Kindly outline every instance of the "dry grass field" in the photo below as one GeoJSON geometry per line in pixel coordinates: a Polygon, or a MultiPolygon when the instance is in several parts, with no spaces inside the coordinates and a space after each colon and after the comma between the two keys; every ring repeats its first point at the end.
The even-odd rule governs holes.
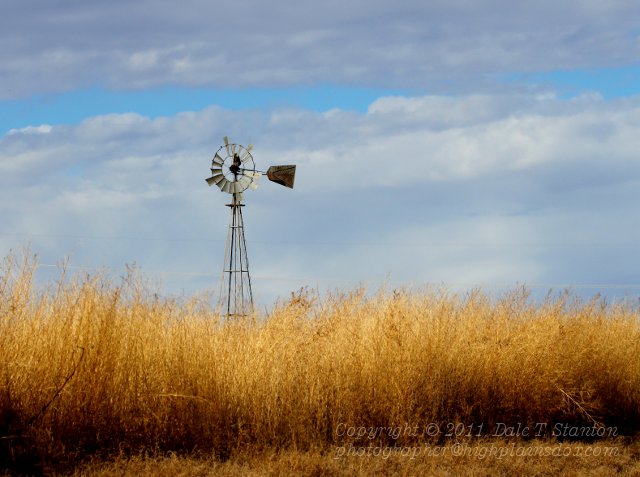
{"type": "Polygon", "coordinates": [[[231,323],[222,322],[204,299],[161,299],[134,273],[114,280],[103,274],[64,277],[42,289],[33,286],[34,259],[6,257],[0,276],[0,471],[15,474],[140,475],[186,475],[459,475],[462,467],[468,475],[511,475],[528,472],[532,475],[640,475],[638,435],[640,428],[640,313],[636,306],[579,300],[566,293],[535,303],[521,289],[495,300],[480,292],[457,295],[441,291],[406,292],[397,290],[368,295],[361,290],[322,297],[303,291],[278,304],[268,315],[231,323]]]}

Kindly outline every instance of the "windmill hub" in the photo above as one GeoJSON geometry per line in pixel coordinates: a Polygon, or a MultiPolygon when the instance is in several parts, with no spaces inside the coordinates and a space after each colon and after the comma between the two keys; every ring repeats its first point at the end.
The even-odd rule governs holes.
{"type": "Polygon", "coordinates": [[[233,159],[233,163],[230,165],[229,169],[231,173],[235,176],[237,176],[240,171],[241,162],[239,157],[238,154],[235,154],[233,159]]]}
{"type": "Polygon", "coordinates": [[[220,305],[227,318],[247,316],[253,311],[253,299],[242,213],[242,192],[249,188],[254,189],[258,188],[258,180],[263,175],[267,175],[269,180],[292,189],[294,184],[296,165],[284,165],[272,166],[265,172],[256,170],[254,159],[251,154],[252,144],[245,148],[241,145],[229,143],[228,139],[225,135],[224,144],[215,154],[211,164],[211,170],[212,176],[206,179],[209,186],[214,185],[218,186],[222,192],[232,194],[232,200],[229,205],[231,212],[220,291],[220,305]]]}

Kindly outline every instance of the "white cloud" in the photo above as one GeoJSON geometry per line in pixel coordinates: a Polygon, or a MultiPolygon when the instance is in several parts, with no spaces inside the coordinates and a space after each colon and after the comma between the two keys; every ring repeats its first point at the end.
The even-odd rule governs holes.
{"type": "Polygon", "coordinates": [[[22,128],[15,128],[8,131],[7,135],[22,134],[47,134],[51,132],[52,126],[47,124],[43,124],[38,126],[30,126],[22,128]]]}

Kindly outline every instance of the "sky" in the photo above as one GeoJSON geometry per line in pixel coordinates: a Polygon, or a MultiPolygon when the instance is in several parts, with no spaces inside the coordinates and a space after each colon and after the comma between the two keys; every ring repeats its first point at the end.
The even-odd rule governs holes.
{"type": "Polygon", "coordinates": [[[259,189],[245,194],[245,229],[256,303],[266,307],[304,286],[323,291],[387,287],[506,290],[524,285],[537,294],[569,288],[583,294],[637,300],[640,296],[640,215],[636,212],[640,196],[640,3],[629,0],[582,0],[519,2],[508,0],[385,1],[375,0],[278,1],[238,0],[234,2],[141,0],[137,1],[3,0],[0,11],[0,253],[4,256],[27,247],[38,256],[41,280],[55,275],[61,262],[77,272],[107,270],[117,276],[134,265],[163,295],[217,294],[229,218],[228,195],[206,185],[211,159],[226,134],[234,142],[252,145],[257,168],[278,164],[297,164],[295,190],[264,181],[259,189]]]}

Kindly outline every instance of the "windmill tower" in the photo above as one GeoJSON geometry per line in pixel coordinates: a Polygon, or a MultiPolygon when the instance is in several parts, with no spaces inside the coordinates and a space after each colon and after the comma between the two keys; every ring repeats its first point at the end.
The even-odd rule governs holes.
{"type": "Polygon", "coordinates": [[[205,180],[209,186],[216,184],[222,192],[231,194],[231,202],[227,204],[231,212],[227,237],[220,288],[219,303],[222,315],[228,319],[239,318],[250,315],[253,309],[253,297],[242,211],[244,204],[243,192],[248,189],[257,189],[259,177],[266,174],[268,179],[289,188],[293,188],[296,165],[271,166],[266,172],[256,170],[255,162],[251,153],[252,145],[245,147],[238,144],[230,143],[225,135],[223,144],[214,155],[211,166],[212,176],[205,180]]]}

